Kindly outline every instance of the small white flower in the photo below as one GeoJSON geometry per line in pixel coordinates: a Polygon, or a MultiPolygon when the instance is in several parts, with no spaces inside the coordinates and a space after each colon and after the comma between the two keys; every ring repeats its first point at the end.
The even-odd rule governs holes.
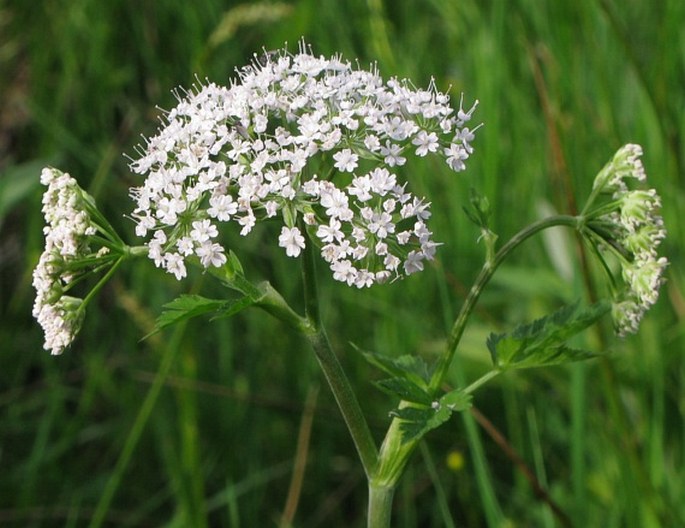
{"type": "Polygon", "coordinates": [[[463,124],[471,119],[472,115],[479,103],[477,99],[470,109],[466,111],[463,108],[463,94],[462,94],[459,107],[457,114],[458,121],[456,125],[460,127],[464,125],[463,124]]]}
{"type": "Polygon", "coordinates": [[[406,159],[400,155],[402,151],[402,146],[386,141],[385,146],[380,147],[380,154],[384,156],[384,160],[387,165],[391,167],[404,165],[406,163],[406,159]]]}
{"type": "Polygon", "coordinates": [[[425,156],[430,152],[432,153],[437,151],[439,147],[438,136],[433,132],[428,133],[424,129],[416,135],[412,141],[412,144],[417,145],[416,154],[421,157],[425,156]]]}
{"type": "Polygon", "coordinates": [[[446,157],[446,161],[448,165],[453,170],[457,172],[464,170],[466,166],[464,162],[469,156],[467,151],[461,144],[452,143],[449,147],[444,149],[444,153],[446,157]]]}
{"type": "Polygon", "coordinates": [[[192,229],[190,232],[190,236],[196,243],[201,244],[217,236],[218,232],[217,228],[207,219],[199,221],[194,221],[192,224],[192,229]]]}
{"type": "Polygon", "coordinates": [[[340,219],[342,221],[348,221],[352,218],[353,214],[348,205],[348,196],[336,187],[329,185],[325,190],[321,190],[321,204],[326,210],[326,214],[331,217],[340,219]]]}
{"type": "Polygon", "coordinates": [[[276,216],[278,208],[278,204],[275,200],[271,200],[265,203],[266,218],[270,218],[276,216]]]}
{"type": "Polygon", "coordinates": [[[176,253],[167,253],[165,256],[165,267],[170,273],[174,274],[177,280],[181,280],[183,278],[187,275],[185,264],[183,258],[180,254],[176,253]]]}
{"type": "Polygon", "coordinates": [[[333,242],[334,240],[338,241],[343,238],[343,234],[340,230],[342,224],[335,218],[331,218],[328,225],[320,225],[317,230],[316,234],[318,238],[327,243],[333,242]]]}
{"type": "Polygon", "coordinates": [[[352,285],[355,282],[357,274],[357,270],[352,264],[349,260],[339,260],[331,263],[331,269],[333,272],[333,278],[336,280],[347,283],[348,285],[352,285]]]}
{"type": "Polygon", "coordinates": [[[238,209],[238,204],[234,201],[232,196],[228,195],[213,195],[210,199],[210,207],[207,211],[209,216],[223,222],[229,221],[233,215],[237,213],[238,209]]]}
{"type": "Polygon", "coordinates": [[[338,152],[332,157],[336,161],[335,168],[342,172],[353,172],[356,167],[357,167],[359,158],[357,154],[355,154],[349,149],[344,149],[338,152]]]}
{"type": "Polygon", "coordinates": [[[377,152],[381,150],[381,145],[378,137],[372,134],[367,136],[364,140],[364,144],[367,149],[372,152],[377,152]]]}
{"type": "Polygon", "coordinates": [[[208,268],[211,266],[218,267],[222,266],[227,260],[223,247],[220,244],[207,241],[196,249],[196,254],[199,258],[203,267],[208,268]]]}
{"type": "Polygon", "coordinates": [[[181,255],[186,256],[193,254],[195,246],[193,239],[187,236],[184,236],[179,239],[176,244],[178,250],[181,255]]]}
{"type": "Polygon", "coordinates": [[[407,258],[404,264],[404,269],[406,274],[409,275],[416,272],[424,270],[423,260],[424,258],[422,253],[415,251],[411,251],[407,256],[407,258]]]}
{"type": "Polygon", "coordinates": [[[348,194],[355,196],[361,202],[365,202],[372,198],[371,192],[371,181],[368,175],[364,175],[362,176],[354,178],[351,184],[348,188],[348,194]]]}
{"type": "Polygon", "coordinates": [[[242,228],[240,232],[240,236],[245,236],[250,233],[252,229],[256,223],[256,218],[250,209],[247,215],[240,217],[238,221],[242,228]]]}
{"type": "Polygon", "coordinates": [[[279,246],[286,249],[286,255],[290,257],[297,257],[305,247],[305,240],[299,229],[297,227],[289,228],[283,225],[279,239],[279,246]]]}

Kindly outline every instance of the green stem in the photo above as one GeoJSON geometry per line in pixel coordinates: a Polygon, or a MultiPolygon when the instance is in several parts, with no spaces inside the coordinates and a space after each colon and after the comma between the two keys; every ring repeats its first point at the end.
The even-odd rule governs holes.
{"type": "Polygon", "coordinates": [[[90,301],[106,283],[113,275],[122,262],[126,259],[126,255],[121,255],[114,263],[107,272],[90,291],[86,296],[83,301],[79,309],[84,310],[87,305],[90,301]]]}
{"type": "Polygon", "coordinates": [[[346,375],[337,357],[332,348],[321,322],[318,300],[314,254],[311,241],[309,240],[304,251],[303,260],[303,273],[306,317],[310,327],[301,329],[308,339],[339,407],[357,450],[368,480],[373,475],[378,461],[378,451],[367,422],[364,416],[359,403],[346,375]]]}
{"type": "Polygon", "coordinates": [[[354,392],[332,348],[324,331],[320,329],[316,333],[307,335],[314,352],[345,421],[361,460],[366,476],[370,479],[376,467],[378,459],[378,452],[367,422],[354,392]]]}
{"type": "Polygon", "coordinates": [[[497,369],[492,369],[494,370],[489,371],[471,384],[463,390],[464,394],[470,394],[474,392],[478,388],[486,383],[499,374],[500,374],[501,370],[497,369]]]}
{"type": "Polygon", "coordinates": [[[582,223],[584,217],[579,217],[567,215],[556,215],[533,223],[520,231],[501,247],[492,260],[486,261],[475,281],[459,313],[451,330],[445,354],[440,359],[432,377],[429,388],[435,394],[442,383],[452,362],[454,355],[462,337],[467,322],[483,289],[489,281],[498,267],[513,250],[530,237],[547,228],[558,226],[566,226],[576,228],[582,223]]]}
{"type": "Polygon", "coordinates": [[[147,247],[142,246],[132,247],[126,246],[124,245],[120,255],[107,272],[89,292],[84,299],[79,309],[84,310],[90,301],[95,296],[114,274],[123,261],[133,257],[143,256],[147,254],[147,247]]]}
{"type": "Polygon", "coordinates": [[[367,528],[389,528],[391,525],[391,515],[393,498],[395,487],[376,486],[370,483],[369,488],[369,500],[367,522],[367,528]]]}
{"type": "MultiPolygon", "coordinates": [[[[530,237],[543,230],[555,226],[566,226],[578,228],[584,218],[565,215],[558,215],[538,221],[523,229],[515,235],[493,256],[486,261],[468,295],[452,328],[445,353],[440,360],[429,384],[429,390],[435,395],[443,382],[464,331],[466,323],[483,289],[498,267],[513,250],[530,237]]],[[[402,420],[395,418],[391,423],[381,446],[377,468],[371,483],[372,488],[394,489],[409,459],[420,439],[404,441],[402,431],[402,420]]],[[[499,370],[491,370],[466,388],[465,393],[471,393],[498,374],[499,370]]],[[[400,407],[412,404],[408,402],[401,402],[400,407]]]]}

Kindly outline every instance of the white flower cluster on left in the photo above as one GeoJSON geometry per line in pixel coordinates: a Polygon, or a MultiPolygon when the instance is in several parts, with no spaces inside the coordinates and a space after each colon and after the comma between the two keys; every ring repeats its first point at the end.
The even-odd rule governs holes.
{"type": "Polygon", "coordinates": [[[91,236],[96,234],[97,228],[87,211],[84,193],[72,177],[53,168],[44,168],[41,175],[41,183],[48,187],[43,196],[42,209],[47,225],[44,229],[45,239],[45,248],[33,273],[33,285],[36,291],[36,297],[33,308],[33,315],[42,327],[45,335],[44,348],[54,354],[60,354],[72,341],[80,328],[83,319],[82,300],[64,294],[81,270],[79,263],[88,257],[92,257],[88,241],[91,236]]]}
{"type": "Polygon", "coordinates": [[[148,236],[149,257],[180,280],[186,275],[187,258],[194,257],[205,267],[222,265],[226,260],[226,249],[220,243],[219,223],[236,222],[242,235],[250,234],[257,221],[280,216],[284,222],[278,241],[288,256],[297,257],[310,240],[318,246],[335,279],[362,288],[423,269],[423,262],[433,258],[436,245],[425,221],[430,217],[429,204],[411,194],[395,172],[409,157],[440,156],[452,171],[462,171],[473,149],[474,131],[466,126],[475,108],[453,110],[446,95],[438,91],[433,83],[425,90],[417,90],[407,81],[391,79],[385,83],[374,68],[361,70],[338,58],[315,57],[303,45],[295,56],[283,50],[266,56],[238,71],[238,78],[227,87],[209,84],[178,96],[179,104],[165,116],[164,127],[141,148],[141,157],[131,162],[132,171],[146,176],[144,184],[130,191],[136,205],[133,215],[138,236],[148,236]]]}

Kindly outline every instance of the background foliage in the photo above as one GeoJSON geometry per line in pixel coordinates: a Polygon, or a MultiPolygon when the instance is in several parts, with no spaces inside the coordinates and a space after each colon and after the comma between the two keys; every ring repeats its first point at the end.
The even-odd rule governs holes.
{"type": "MultiPolygon", "coordinates": [[[[495,228],[502,240],[549,210],[572,213],[587,195],[594,175],[622,143],[642,143],[649,180],[664,198],[663,214],[670,234],[663,247],[671,262],[662,296],[636,337],[617,342],[606,328],[589,335],[587,346],[614,351],[607,359],[566,367],[506,374],[476,394],[475,411],[430,434],[397,491],[395,526],[675,526],[685,524],[683,298],[685,112],[685,3],[680,0],[497,1],[401,0],[309,0],[285,2],[74,0],[4,1],[0,6],[0,519],[2,526],[87,526],[105,489],[114,492],[104,520],[115,526],[272,526],[362,526],[366,498],[362,470],[330,396],[304,343],[258,311],[213,324],[201,319],[143,341],[163,303],[186,291],[222,296],[211,277],[196,274],[181,285],[145,262],[121,272],[89,310],[83,332],[71,350],[56,359],[42,350],[41,330],[31,318],[31,271],[42,249],[39,172],[48,163],[71,173],[134,244],[128,188],[139,183],[126,166],[141,135],[155,132],[159,110],[175,104],[170,90],[206,78],[223,83],[255,54],[306,38],[316,52],[378,62],[382,75],[408,77],[422,87],[434,76],[439,87],[481,102],[476,117],[483,122],[467,172],[456,176],[438,164],[416,167],[411,174],[413,188],[433,201],[432,229],[444,244],[434,267],[401,283],[359,292],[321,276],[324,314],[333,339],[379,438],[394,402],[373,387],[374,373],[350,344],[389,355],[416,353],[430,359],[441,347],[452,318],[481,263],[483,249],[461,209],[472,186],[491,199],[495,228]],[[155,404],[136,438],[132,432],[145,398],[155,404]],[[306,469],[294,465],[296,451],[306,457],[306,469]],[[305,472],[300,492],[290,481],[305,472]],[[131,458],[116,465],[127,448],[131,458]],[[300,502],[286,504],[289,491],[300,502]]],[[[567,233],[556,231],[516,254],[486,291],[451,376],[453,387],[485,371],[489,359],[484,336],[539,316],[565,301],[596,296],[593,270],[578,265],[583,256],[567,233]]],[[[277,233],[265,228],[247,241],[232,237],[250,278],[271,280],[289,299],[299,302],[298,266],[276,247],[277,233]]]]}

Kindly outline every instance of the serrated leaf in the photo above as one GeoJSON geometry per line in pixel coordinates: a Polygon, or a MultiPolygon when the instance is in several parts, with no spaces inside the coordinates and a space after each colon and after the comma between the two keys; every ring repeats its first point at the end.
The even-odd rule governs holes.
{"type": "Polygon", "coordinates": [[[216,316],[212,317],[212,320],[225,317],[229,317],[237,313],[254,304],[255,304],[255,300],[248,296],[244,296],[238,299],[224,302],[224,306],[219,310],[216,316]]]}
{"type": "Polygon", "coordinates": [[[449,392],[441,397],[439,401],[440,407],[446,407],[452,411],[462,411],[471,407],[472,395],[464,393],[460,388],[449,392]]]}
{"type": "Polygon", "coordinates": [[[360,352],[367,361],[381,370],[395,378],[402,378],[408,380],[419,388],[426,390],[428,386],[428,381],[430,377],[430,370],[425,362],[420,357],[409,355],[405,355],[395,358],[390,357],[372,352],[362,350],[352,343],[352,345],[355,349],[360,352]]]}
{"type": "Polygon", "coordinates": [[[217,313],[217,317],[230,316],[247,307],[254,303],[252,299],[246,296],[235,300],[220,300],[210,299],[197,295],[184,294],[164,305],[165,310],[157,318],[154,330],[143,338],[144,339],[156,333],[169,326],[191,318],[210,313],[217,313]]]}
{"type": "Polygon", "coordinates": [[[581,307],[578,303],[565,307],[550,315],[528,324],[518,326],[512,332],[503,334],[490,334],[487,340],[487,346],[491,354],[493,362],[499,369],[514,368],[527,368],[583,360],[598,355],[588,351],[569,348],[564,342],[593,324],[609,311],[611,307],[609,301],[602,301],[587,307],[581,307]]]}
{"type": "Polygon", "coordinates": [[[557,347],[549,347],[538,350],[535,354],[516,363],[512,367],[517,369],[532,368],[543,366],[549,366],[586,360],[600,356],[600,354],[588,350],[572,348],[565,345],[561,345],[557,347]]]}
{"type": "Polygon", "coordinates": [[[400,426],[402,433],[402,441],[406,443],[422,437],[430,431],[438,427],[447,421],[451,417],[452,411],[445,407],[436,410],[430,407],[426,408],[404,407],[405,408],[393,410],[390,414],[403,420],[400,426]]]}
{"type": "Polygon", "coordinates": [[[430,405],[432,401],[431,397],[423,388],[418,386],[408,379],[402,378],[392,378],[379,381],[375,383],[380,389],[392,396],[396,396],[402,400],[425,405],[430,405]]]}
{"type": "Polygon", "coordinates": [[[396,409],[389,414],[403,420],[400,426],[402,433],[402,439],[405,443],[422,437],[430,431],[438,427],[450,419],[452,413],[467,410],[471,405],[471,394],[465,394],[462,390],[455,390],[442,396],[438,401],[434,402],[429,406],[409,406],[396,409]]]}
{"type": "Polygon", "coordinates": [[[198,295],[185,294],[164,305],[165,310],[160,315],[157,320],[157,327],[162,328],[186,319],[203,314],[215,311],[223,307],[226,301],[209,299],[198,295]]]}

